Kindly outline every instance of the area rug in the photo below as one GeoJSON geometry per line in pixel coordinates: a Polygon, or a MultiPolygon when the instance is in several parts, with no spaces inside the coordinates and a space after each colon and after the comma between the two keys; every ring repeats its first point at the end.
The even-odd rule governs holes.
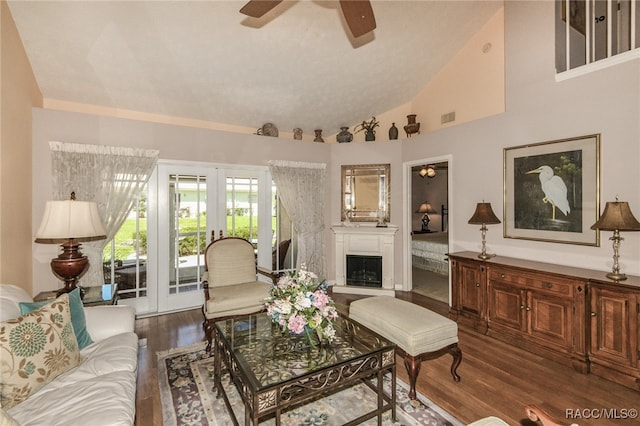
{"type": "MultiPolygon", "coordinates": [[[[163,424],[167,426],[190,425],[218,425],[225,426],[233,424],[222,398],[217,398],[214,388],[214,368],[213,357],[205,352],[205,343],[198,344],[157,353],[159,383],[163,414],[163,424]]],[[[361,384],[317,400],[282,414],[281,421],[282,426],[305,425],[341,425],[363,413],[376,407],[375,393],[365,385],[361,384]]],[[[397,379],[397,418],[395,423],[391,421],[390,411],[385,412],[384,425],[393,425],[461,426],[461,423],[424,396],[419,394],[418,401],[409,401],[407,384],[397,379]]],[[[244,407],[234,385],[224,376],[222,380],[237,418],[242,422],[244,418],[244,407]]],[[[266,419],[261,425],[275,425],[274,419],[266,419]]],[[[363,424],[368,425],[378,424],[375,418],[363,424]]],[[[390,391],[390,380],[385,380],[386,391],[390,391]]]]}

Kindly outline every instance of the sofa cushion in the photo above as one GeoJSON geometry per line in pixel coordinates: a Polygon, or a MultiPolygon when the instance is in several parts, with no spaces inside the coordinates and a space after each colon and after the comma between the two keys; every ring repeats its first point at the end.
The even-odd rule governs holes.
{"type": "Polygon", "coordinates": [[[18,306],[19,302],[33,302],[32,297],[23,289],[14,285],[6,284],[0,284],[0,321],[4,321],[17,318],[21,315],[18,306]]]}
{"type": "Polygon", "coordinates": [[[53,381],[42,388],[38,393],[45,393],[65,387],[73,383],[82,381],[117,371],[122,371],[137,372],[137,366],[138,338],[135,333],[123,333],[108,338],[89,346],[81,351],[82,361],[77,367],[71,369],[60,375],[53,381]]]}
{"type": "Polygon", "coordinates": [[[0,323],[0,403],[6,410],[23,401],[43,386],[64,372],[80,363],[80,354],[70,317],[69,296],[65,294],[51,303],[21,317],[0,323]]]}
{"type": "MultiPolygon", "coordinates": [[[[80,290],[77,288],[68,293],[72,324],[79,348],[82,349],[94,342],[93,341],[87,330],[84,308],[80,295],[80,290]]],[[[19,305],[21,314],[23,315],[52,302],[50,299],[46,301],[32,302],[20,302],[19,305]]]]}
{"type": "Polygon", "coordinates": [[[0,408],[0,426],[20,426],[15,420],[14,418],[7,413],[4,409],[0,408]]]}
{"type": "Polygon", "coordinates": [[[128,371],[117,371],[70,384],[61,388],[55,392],[38,392],[22,403],[9,410],[8,413],[23,426],[100,426],[133,425],[135,421],[136,373],[128,371]]]}

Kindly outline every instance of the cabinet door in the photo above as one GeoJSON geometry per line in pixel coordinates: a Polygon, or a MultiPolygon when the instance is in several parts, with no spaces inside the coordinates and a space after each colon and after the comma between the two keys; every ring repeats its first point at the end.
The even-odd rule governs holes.
{"type": "Polygon", "coordinates": [[[528,314],[528,321],[527,328],[530,335],[536,338],[559,345],[565,348],[570,349],[573,345],[573,299],[536,291],[529,291],[527,294],[527,303],[525,309],[528,314]]]}
{"type": "Polygon", "coordinates": [[[606,289],[595,285],[591,289],[591,357],[611,361],[617,364],[632,367],[638,367],[638,305],[640,298],[637,293],[606,289]]]}
{"type": "Polygon", "coordinates": [[[495,280],[489,281],[489,303],[488,318],[490,326],[499,324],[519,331],[525,331],[526,308],[525,291],[523,288],[495,280]]]}
{"type": "Polygon", "coordinates": [[[459,286],[459,305],[461,310],[481,317],[484,305],[484,267],[474,262],[458,262],[459,286]]]}

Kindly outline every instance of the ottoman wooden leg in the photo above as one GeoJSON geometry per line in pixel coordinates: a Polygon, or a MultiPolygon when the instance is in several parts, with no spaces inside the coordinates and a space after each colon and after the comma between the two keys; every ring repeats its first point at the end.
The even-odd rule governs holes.
{"type": "Polygon", "coordinates": [[[456,343],[449,347],[449,352],[453,358],[451,368],[451,373],[454,379],[454,381],[459,382],[460,378],[456,371],[462,360],[462,352],[456,343]]]}
{"type": "Polygon", "coordinates": [[[404,364],[406,368],[409,378],[409,382],[410,388],[408,396],[412,400],[416,400],[416,386],[417,378],[419,374],[421,366],[421,361],[420,357],[416,357],[405,353],[404,356],[404,364]]]}

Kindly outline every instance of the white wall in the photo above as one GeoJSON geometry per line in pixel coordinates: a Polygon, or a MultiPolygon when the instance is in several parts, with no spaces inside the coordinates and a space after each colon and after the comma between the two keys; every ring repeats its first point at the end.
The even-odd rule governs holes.
{"type": "MultiPolygon", "coordinates": [[[[467,250],[480,251],[480,233],[477,226],[467,224],[478,201],[490,202],[499,218],[503,219],[503,148],[597,133],[601,133],[601,212],[606,201],[613,201],[618,193],[622,201],[628,201],[636,217],[640,219],[640,177],[638,165],[640,154],[640,61],[629,62],[558,83],[554,80],[554,2],[505,2],[506,113],[413,138],[411,143],[403,145],[403,161],[449,154],[453,156],[450,221],[453,244],[452,251],[467,250]]],[[[611,232],[601,232],[601,247],[593,247],[503,238],[502,225],[488,226],[487,243],[491,252],[510,256],[566,265],[610,271],[612,262],[611,232]]],[[[626,232],[621,247],[621,269],[628,274],[640,275],[640,233],[626,232]]]]}
{"type": "MultiPolygon", "coordinates": [[[[211,130],[107,117],[69,112],[47,110],[38,108],[33,110],[33,200],[32,219],[34,235],[40,222],[46,200],[51,199],[51,158],[48,141],[56,141],[159,149],[159,159],[245,165],[267,165],[267,161],[273,159],[329,163],[329,148],[325,144],[211,130]]],[[[58,254],[55,245],[34,244],[33,249],[34,256],[33,267],[33,294],[46,290],[56,289],[58,285],[49,268],[49,261],[58,254]]],[[[325,217],[329,217],[331,213],[328,204],[325,208],[325,217]]],[[[327,184],[326,193],[330,190],[327,184]]]]}
{"type": "MultiPolygon", "coordinates": [[[[502,219],[503,148],[596,133],[602,134],[601,209],[618,194],[629,203],[636,217],[640,218],[640,82],[640,61],[629,62],[559,83],[554,81],[554,2],[529,2],[513,1],[505,4],[506,113],[406,139],[345,144],[323,144],[255,136],[66,112],[35,109],[33,125],[33,227],[37,227],[45,202],[51,195],[49,140],[153,148],[160,149],[160,158],[241,164],[265,164],[270,159],[288,159],[327,163],[326,230],[328,279],[334,279],[333,236],[329,227],[340,221],[340,165],[345,164],[391,163],[391,222],[402,227],[396,236],[395,275],[397,285],[402,283],[402,246],[407,244],[411,229],[402,229],[404,220],[402,173],[403,163],[418,159],[451,156],[450,227],[452,250],[480,250],[480,233],[477,226],[467,224],[477,202],[484,200],[491,203],[497,215],[502,219]]],[[[608,271],[612,264],[612,251],[608,233],[603,233],[601,247],[592,247],[502,238],[502,227],[489,226],[487,242],[491,252],[516,257],[608,271]]],[[[626,273],[640,275],[640,233],[626,232],[621,250],[621,269],[626,273]]],[[[34,244],[34,294],[43,289],[55,288],[48,263],[53,256],[50,252],[43,253],[45,246],[34,244]]]]}

